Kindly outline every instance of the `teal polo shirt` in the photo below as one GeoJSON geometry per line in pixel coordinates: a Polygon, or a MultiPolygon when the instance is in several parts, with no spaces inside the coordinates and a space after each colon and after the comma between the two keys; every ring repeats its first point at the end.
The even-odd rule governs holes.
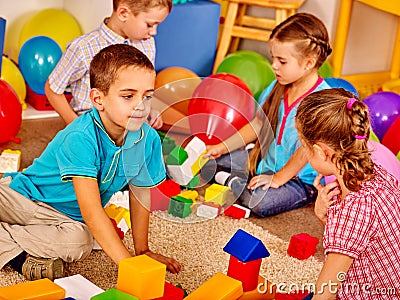
{"type": "MultiPolygon", "coordinates": [[[[257,167],[257,174],[267,173],[271,172],[275,173],[282,169],[300,145],[299,138],[295,125],[295,117],[298,106],[303,98],[308,94],[321,90],[330,88],[330,87],[320,76],[315,85],[304,95],[289,106],[286,97],[283,97],[278,112],[278,125],[275,134],[275,138],[269,148],[266,156],[262,158],[257,167]]],[[[312,185],[317,173],[308,162],[306,166],[296,175],[304,182],[312,185]]],[[[258,102],[260,109],[268,97],[277,81],[275,80],[261,93],[258,102]]]]}
{"type": "Polygon", "coordinates": [[[83,221],[72,182],[73,177],[85,177],[97,180],[100,192],[102,205],[105,206],[114,193],[121,190],[128,182],[137,187],[151,187],[157,185],[165,179],[166,174],[162,155],[161,142],[157,132],[146,123],[137,131],[128,132],[123,146],[117,146],[105,130],[97,110],[93,108],[83,114],[55,136],[39,158],[35,159],[32,165],[22,172],[6,174],[13,177],[10,187],[31,200],[36,200],[46,203],[73,219],[83,221]]]}

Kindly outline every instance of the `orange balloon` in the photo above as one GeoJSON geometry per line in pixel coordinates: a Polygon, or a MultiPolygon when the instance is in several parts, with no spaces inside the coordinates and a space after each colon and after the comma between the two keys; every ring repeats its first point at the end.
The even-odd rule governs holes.
{"type": "Polygon", "coordinates": [[[192,71],[186,68],[182,67],[170,67],[162,70],[157,74],[155,84],[155,88],[157,89],[164,86],[165,85],[182,79],[193,78],[198,78],[198,75],[192,71]]]}

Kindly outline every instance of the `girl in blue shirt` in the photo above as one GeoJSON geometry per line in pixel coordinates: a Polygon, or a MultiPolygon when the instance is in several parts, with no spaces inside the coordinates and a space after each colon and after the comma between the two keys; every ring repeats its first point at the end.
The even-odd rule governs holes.
{"type": "Polygon", "coordinates": [[[303,98],[312,92],[329,88],[326,82],[318,75],[317,71],[331,52],[327,30],[323,23],[316,17],[307,13],[297,13],[280,24],[272,31],[269,44],[272,57],[272,67],[275,73],[276,79],[260,96],[259,103],[259,108],[254,119],[225,141],[216,145],[208,146],[207,154],[217,159],[217,164],[223,168],[230,168],[230,173],[222,171],[216,174],[215,179],[218,183],[228,185],[239,200],[256,214],[262,217],[305,206],[315,199],[316,191],[312,184],[317,173],[307,163],[303,150],[299,145],[299,138],[294,124],[296,109],[303,98]],[[249,152],[245,150],[237,150],[254,141],[256,146],[249,152]]]}

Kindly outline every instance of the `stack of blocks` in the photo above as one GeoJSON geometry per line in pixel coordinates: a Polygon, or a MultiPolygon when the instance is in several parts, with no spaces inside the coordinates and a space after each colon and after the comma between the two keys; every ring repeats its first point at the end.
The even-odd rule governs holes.
{"type": "Polygon", "coordinates": [[[131,300],[160,299],[179,300],[183,299],[184,294],[183,290],[165,281],[166,271],[166,265],[163,264],[153,259],[146,255],[140,255],[134,257],[121,260],[118,270],[118,276],[116,289],[112,289],[104,292],[91,298],[91,300],[104,300],[108,299],[131,300]]]}
{"type": "Polygon", "coordinates": [[[208,160],[210,158],[205,158],[204,155],[206,152],[206,147],[205,143],[195,136],[188,144],[184,149],[179,146],[177,146],[171,151],[166,160],[168,174],[170,178],[171,178],[179,184],[185,186],[187,186],[199,172],[200,170],[208,160]]]}

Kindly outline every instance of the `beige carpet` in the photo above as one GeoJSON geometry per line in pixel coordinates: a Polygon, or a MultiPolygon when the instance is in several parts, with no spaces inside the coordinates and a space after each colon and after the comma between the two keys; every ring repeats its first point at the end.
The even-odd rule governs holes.
{"type": "MultiPolygon", "coordinates": [[[[242,229],[263,241],[271,256],[263,259],[260,274],[275,284],[281,283],[302,285],[315,282],[323,264],[313,257],[302,261],[289,257],[286,253],[288,243],[284,241],[246,219],[236,220],[221,215],[215,219],[197,223],[184,224],[174,223],[152,215],[150,226],[150,245],[152,250],[174,257],[184,265],[184,270],[178,275],[167,273],[167,280],[174,284],[180,284],[187,292],[191,292],[202,284],[213,275],[218,272],[226,273],[230,256],[222,250],[225,245],[238,229],[242,229]]],[[[66,269],[66,275],[80,274],[104,290],[115,287],[117,278],[117,266],[101,251],[94,251],[85,261],[67,264],[66,269]]],[[[23,282],[25,278],[8,268],[0,271],[0,286],[8,285],[23,282]]],[[[133,251],[131,236],[129,231],[124,240],[125,244],[133,251]]]]}

